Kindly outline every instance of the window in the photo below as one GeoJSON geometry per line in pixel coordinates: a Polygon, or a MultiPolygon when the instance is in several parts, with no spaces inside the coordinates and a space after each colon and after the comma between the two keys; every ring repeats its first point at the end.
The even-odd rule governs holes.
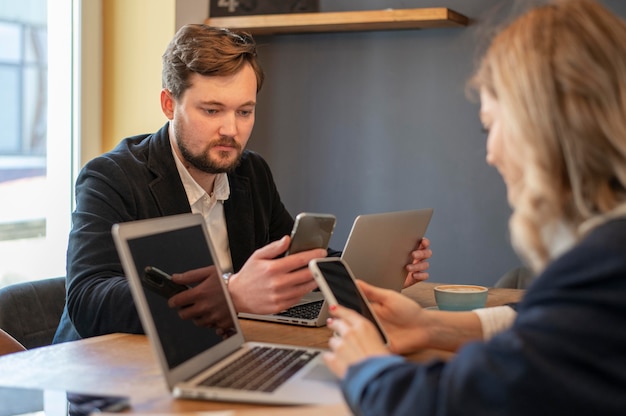
{"type": "Polygon", "coordinates": [[[0,10],[0,78],[0,100],[4,104],[0,116],[0,194],[0,285],[54,276],[65,275],[65,254],[70,223],[74,162],[73,153],[72,80],[72,0],[29,0],[16,2],[6,2],[0,10]]]}

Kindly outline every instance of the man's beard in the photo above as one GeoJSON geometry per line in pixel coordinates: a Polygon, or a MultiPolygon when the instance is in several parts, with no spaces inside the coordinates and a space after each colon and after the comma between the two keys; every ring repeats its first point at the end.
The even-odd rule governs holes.
{"type": "Polygon", "coordinates": [[[187,146],[183,135],[178,131],[176,135],[178,147],[184,160],[200,171],[211,174],[224,173],[230,173],[239,165],[242,155],[242,150],[240,144],[235,141],[232,137],[223,136],[218,140],[212,142],[206,145],[204,151],[198,154],[193,154],[187,146]],[[231,162],[225,162],[231,153],[219,151],[216,159],[211,159],[210,154],[210,149],[218,146],[228,146],[237,151],[237,157],[231,162]]]}

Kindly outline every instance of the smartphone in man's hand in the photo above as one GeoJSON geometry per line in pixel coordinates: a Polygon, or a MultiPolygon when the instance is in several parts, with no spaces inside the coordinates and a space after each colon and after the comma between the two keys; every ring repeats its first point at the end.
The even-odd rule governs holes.
{"type": "Polygon", "coordinates": [[[331,237],[335,226],[336,218],[333,214],[306,213],[297,214],[291,236],[291,243],[285,255],[293,254],[299,252],[319,248],[327,249],[331,237]]]}
{"type": "Polygon", "coordinates": [[[146,266],[144,270],[144,274],[141,276],[142,284],[152,291],[168,299],[172,296],[190,288],[184,285],[181,285],[172,281],[172,277],[167,273],[154,266],[146,266]]]}

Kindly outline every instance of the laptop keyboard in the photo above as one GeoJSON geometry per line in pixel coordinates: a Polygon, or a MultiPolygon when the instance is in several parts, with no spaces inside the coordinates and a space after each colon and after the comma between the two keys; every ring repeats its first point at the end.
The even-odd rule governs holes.
{"type": "Polygon", "coordinates": [[[323,304],[323,300],[318,300],[320,301],[316,301],[294,306],[286,310],[274,315],[289,317],[293,318],[308,319],[315,319],[318,317],[323,304]]]}
{"type": "Polygon", "coordinates": [[[254,347],[239,358],[205,380],[199,384],[204,386],[228,388],[256,391],[272,392],[313,359],[319,352],[295,349],[286,349],[275,347],[254,347]]]}

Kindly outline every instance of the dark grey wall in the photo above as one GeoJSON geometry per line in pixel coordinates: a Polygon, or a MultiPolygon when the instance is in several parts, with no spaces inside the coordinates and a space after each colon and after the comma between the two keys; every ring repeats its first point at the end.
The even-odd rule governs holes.
{"type": "MultiPolygon", "coordinates": [[[[435,213],[427,234],[432,242],[431,281],[493,284],[499,276],[521,263],[510,247],[507,223],[510,212],[503,183],[496,170],[485,163],[485,137],[478,119],[479,104],[466,98],[465,84],[473,69],[478,45],[485,40],[485,30],[499,21],[498,16],[510,15],[515,2],[488,0],[448,0],[444,2],[401,0],[321,0],[322,11],[446,6],[476,20],[467,28],[285,35],[258,37],[260,54],[268,79],[259,97],[256,126],[249,147],[263,154],[272,168],[285,204],[294,215],[302,210],[334,213],[339,220],[330,246],[342,249],[355,215],[365,213],[433,207],[435,213]]],[[[614,0],[613,5],[626,14],[626,5],[614,0]]]]}
{"type": "MultiPolygon", "coordinates": [[[[339,220],[330,246],[341,249],[346,239],[354,218],[357,214],[428,207],[433,207],[435,211],[428,233],[434,252],[431,262],[431,280],[491,284],[502,274],[520,263],[508,244],[507,219],[509,215],[503,183],[496,171],[485,164],[485,138],[477,117],[478,105],[465,98],[465,82],[472,72],[476,29],[472,26],[467,28],[289,35],[256,38],[268,80],[259,97],[256,126],[249,147],[262,153],[269,162],[285,204],[291,212],[313,211],[334,213],[339,220]]],[[[322,11],[342,10],[431,7],[433,2],[416,1],[322,1],[322,11]]],[[[446,1],[445,6],[475,18],[494,1],[446,1]]]]}

